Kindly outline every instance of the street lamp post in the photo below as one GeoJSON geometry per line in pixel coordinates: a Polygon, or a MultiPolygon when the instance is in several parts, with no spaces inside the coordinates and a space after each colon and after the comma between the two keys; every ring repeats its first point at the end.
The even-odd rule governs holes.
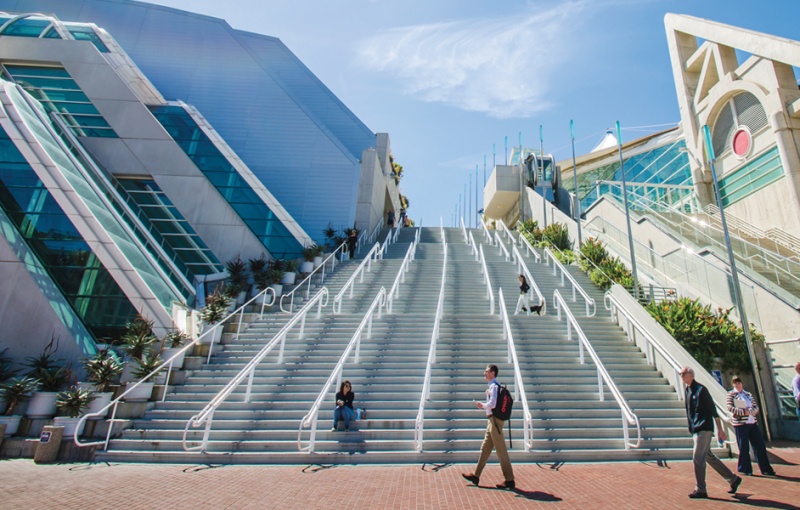
{"type": "Polygon", "coordinates": [[[578,232],[578,250],[580,251],[582,243],[581,220],[581,206],[578,191],[578,186],[576,164],[576,160],[574,142],[574,123],[572,119],[570,122],[572,148],[573,166],[573,170],[575,185],[575,207],[578,232]]]}
{"type": "Polygon", "coordinates": [[[617,121],[616,126],[619,154],[622,183],[622,190],[627,227],[631,260],[632,274],[634,282],[634,296],[637,301],[639,300],[638,278],[637,273],[633,239],[630,218],[630,212],[628,206],[627,190],[622,149],[621,131],[619,121],[617,121]]]}
{"type": "MultiPolygon", "coordinates": [[[[715,156],[708,125],[703,125],[703,132],[712,178],[712,183],[723,229],[729,261],[735,303],[738,309],[747,348],[754,376],[754,380],[761,404],[763,409],[766,409],[766,401],[758,370],[758,364],[752,344],[749,325],[741,296],[741,289],[737,270],[722,202],[715,170],[715,156]]],[[[770,433],[766,413],[763,413],[767,440],[770,440],[770,433]]]]}

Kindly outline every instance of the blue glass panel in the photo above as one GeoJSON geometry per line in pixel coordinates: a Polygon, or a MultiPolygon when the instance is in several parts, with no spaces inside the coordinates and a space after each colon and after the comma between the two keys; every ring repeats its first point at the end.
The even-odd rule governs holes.
{"type": "Polygon", "coordinates": [[[91,27],[70,27],[69,30],[75,40],[84,40],[92,42],[100,52],[108,53],[110,51],[107,47],[101,40],[91,27]]]}
{"type": "Polygon", "coordinates": [[[7,36],[30,37],[38,37],[46,27],[50,25],[49,20],[39,19],[33,19],[25,18],[16,21],[5,29],[1,35],[7,36]]]}

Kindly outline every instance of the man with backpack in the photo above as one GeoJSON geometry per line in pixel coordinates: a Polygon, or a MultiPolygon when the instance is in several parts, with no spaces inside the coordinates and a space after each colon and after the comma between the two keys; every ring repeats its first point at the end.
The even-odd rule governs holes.
{"type": "Polygon", "coordinates": [[[502,387],[496,378],[499,368],[495,365],[491,364],[486,367],[484,376],[488,383],[489,387],[486,391],[486,402],[477,402],[477,408],[485,410],[488,420],[487,431],[481,449],[480,457],[474,473],[468,474],[461,474],[463,478],[477,486],[484,468],[493,449],[495,449],[501,466],[505,482],[495,486],[500,489],[515,489],[515,483],[513,471],[504,441],[503,429],[506,422],[510,417],[513,400],[506,387],[502,387]]]}

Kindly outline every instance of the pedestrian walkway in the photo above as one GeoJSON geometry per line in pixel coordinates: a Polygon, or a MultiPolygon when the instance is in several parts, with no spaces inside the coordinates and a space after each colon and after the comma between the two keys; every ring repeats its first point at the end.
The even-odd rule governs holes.
{"type": "MultiPolygon", "coordinates": [[[[37,466],[32,461],[21,459],[0,461],[0,507],[4,509],[30,509],[47,508],[74,509],[124,508],[259,509],[402,509],[432,508],[477,509],[495,508],[556,509],[614,509],[733,508],[731,502],[742,508],[800,509],[800,443],[786,443],[770,448],[771,459],[779,477],[746,477],[736,497],[726,494],[727,484],[713,473],[708,474],[710,500],[689,500],[687,496],[695,486],[691,462],[626,462],[583,464],[536,464],[514,465],[518,489],[512,492],[492,488],[503,479],[494,454],[481,479],[482,488],[472,487],[459,474],[472,470],[473,465],[336,466],[202,466],[142,464],[68,464],[37,466]]],[[[724,462],[734,470],[737,462],[732,459],[724,462]]]]}

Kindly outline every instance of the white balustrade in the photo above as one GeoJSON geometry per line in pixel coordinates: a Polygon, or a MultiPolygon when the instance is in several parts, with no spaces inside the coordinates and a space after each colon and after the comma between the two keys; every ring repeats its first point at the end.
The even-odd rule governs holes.
{"type": "Polygon", "coordinates": [[[483,245],[481,245],[479,250],[484,282],[486,286],[487,292],[487,297],[490,301],[490,315],[494,315],[495,304],[495,300],[486,263],[485,256],[483,250],[483,245]]]}
{"type": "Polygon", "coordinates": [[[405,283],[405,275],[408,270],[409,265],[412,260],[414,260],[416,248],[416,244],[411,242],[399,269],[396,277],[386,299],[387,313],[393,313],[392,308],[394,299],[399,297],[399,287],[401,282],[405,283]]]}
{"type": "MultiPolygon", "coordinates": [[[[312,277],[316,276],[319,280],[316,284],[323,285],[325,278],[327,265],[330,263],[331,267],[329,273],[334,272],[336,265],[336,254],[340,252],[340,258],[344,256],[346,244],[342,243],[339,247],[326,257],[326,259],[317,267],[301,282],[290,292],[281,296],[279,303],[280,309],[283,313],[293,313],[294,309],[294,299],[296,294],[305,286],[305,299],[309,299],[312,283],[312,277]],[[284,309],[284,300],[289,298],[289,310],[284,309]]],[[[263,316],[263,305],[262,307],[262,318],[263,316]]]]}
{"type": "Polygon", "coordinates": [[[364,272],[370,272],[373,256],[377,259],[382,251],[381,244],[380,246],[377,242],[352,274],[347,281],[334,298],[333,307],[333,312],[336,314],[341,313],[341,307],[345,294],[349,289],[349,298],[353,299],[353,292],[356,278],[360,277],[359,283],[363,283],[364,272]]]}
{"type": "Polygon", "coordinates": [[[505,255],[505,261],[509,261],[510,255],[507,249],[501,239],[498,231],[495,231],[495,237],[496,243],[499,248],[499,253],[505,255]]]}
{"type": "Polygon", "coordinates": [[[549,248],[545,248],[544,252],[545,262],[546,266],[548,264],[548,260],[552,260],[553,264],[553,273],[555,277],[560,269],[561,274],[561,286],[565,286],[565,278],[569,280],[572,285],[572,301],[576,303],[578,292],[584,298],[586,307],[586,316],[589,317],[594,316],[596,312],[596,307],[595,300],[589,296],[586,292],[577,282],[550,250],[549,248]],[[590,312],[590,304],[592,312],[590,312]]]}
{"type": "Polygon", "coordinates": [[[523,434],[524,438],[523,445],[526,452],[531,450],[533,438],[533,426],[532,419],[523,384],[519,362],[514,342],[504,298],[502,288],[499,291],[499,301],[500,311],[503,327],[503,337],[507,341],[508,351],[508,363],[513,364],[514,370],[514,401],[523,405],[523,434]]]}

